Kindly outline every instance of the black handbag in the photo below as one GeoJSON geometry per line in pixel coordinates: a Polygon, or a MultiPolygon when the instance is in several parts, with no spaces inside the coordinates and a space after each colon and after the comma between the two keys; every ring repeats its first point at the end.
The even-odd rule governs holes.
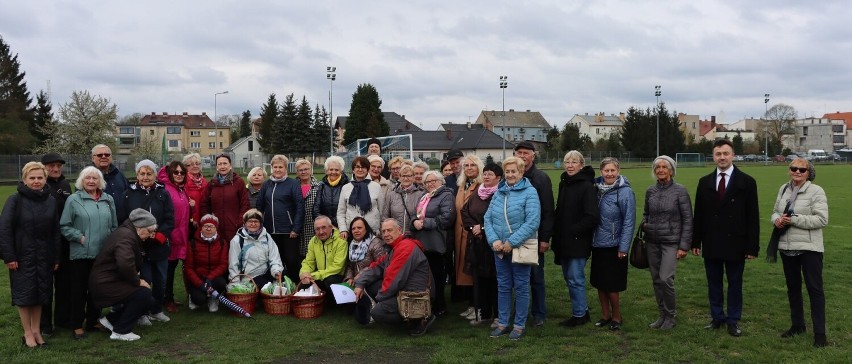
{"type": "Polygon", "coordinates": [[[648,256],[647,256],[645,236],[644,230],[640,227],[637,231],[632,243],[629,254],[629,262],[634,268],[645,269],[649,268],[648,256]]]}

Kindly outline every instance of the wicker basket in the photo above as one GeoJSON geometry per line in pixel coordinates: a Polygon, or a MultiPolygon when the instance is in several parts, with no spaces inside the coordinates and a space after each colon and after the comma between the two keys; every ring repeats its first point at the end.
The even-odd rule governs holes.
{"type": "MultiPolygon", "coordinates": [[[[261,292],[263,307],[264,305],[264,310],[267,314],[275,316],[288,315],[291,313],[291,300],[292,294],[288,294],[284,296],[276,296],[261,292]]],[[[282,285],[282,281],[279,276],[277,283],[280,287],[282,285]]]]}
{"type": "Polygon", "coordinates": [[[292,299],[293,314],[296,318],[303,319],[313,319],[322,315],[325,304],[325,293],[321,292],[319,296],[293,296],[292,299]]]}
{"type": "MultiPolygon", "coordinates": [[[[251,276],[243,274],[239,274],[230,280],[229,283],[231,283],[243,276],[249,278],[254,286],[254,293],[226,293],[224,296],[242,308],[251,315],[253,315],[257,305],[258,291],[258,287],[251,276]]],[[[231,314],[237,317],[244,317],[240,314],[232,311],[231,314]]]]}

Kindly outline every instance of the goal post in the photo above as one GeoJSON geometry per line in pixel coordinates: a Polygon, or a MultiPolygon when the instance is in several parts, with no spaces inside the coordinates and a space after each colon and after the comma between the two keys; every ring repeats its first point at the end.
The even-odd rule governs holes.
{"type": "MultiPolygon", "coordinates": [[[[399,135],[380,137],[376,137],[381,143],[382,157],[386,162],[398,155],[410,160],[414,160],[412,134],[405,134],[399,135]]],[[[346,146],[346,152],[336,154],[342,157],[348,166],[355,157],[367,155],[367,142],[374,138],[363,138],[355,141],[346,146]]]]}
{"type": "Polygon", "coordinates": [[[703,167],[705,163],[705,158],[704,154],[700,153],[676,153],[676,162],[678,167],[703,167]]]}

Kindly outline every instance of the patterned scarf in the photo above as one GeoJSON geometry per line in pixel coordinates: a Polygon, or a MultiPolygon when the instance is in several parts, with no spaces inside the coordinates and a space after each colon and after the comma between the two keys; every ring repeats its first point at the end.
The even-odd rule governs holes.
{"type": "Polygon", "coordinates": [[[373,234],[367,236],[361,241],[357,241],[354,239],[350,242],[349,249],[349,260],[352,262],[359,262],[363,260],[366,256],[367,251],[371,241],[373,240],[373,234]]]}
{"type": "Polygon", "coordinates": [[[495,191],[497,190],[498,186],[499,185],[496,185],[492,187],[487,187],[483,184],[482,184],[477,188],[477,193],[481,200],[485,200],[492,196],[495,191]]]}
{"type": "Polygon", "coordinates": [[[426,209],[432,197],[437,189],[433,191],[425,194],[424,194],[419,201],[416,208],[416,217],[421,220],[425,218],[426,209]]]}
{"type": "Polygon", "coordinates": [[[203,177],[200,173],[196,175],[191,173],[187,173],[188,180],[192,185],[193,186],[199,188],[202,186],[203,181],[203,177]]]}

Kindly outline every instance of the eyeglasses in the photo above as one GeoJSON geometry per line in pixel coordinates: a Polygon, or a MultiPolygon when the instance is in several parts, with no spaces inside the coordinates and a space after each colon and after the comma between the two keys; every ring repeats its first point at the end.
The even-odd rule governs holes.
{"type": "Polygon", "coordinates": [[[186,172],[179,170],[178,170],[171,172],[175,175],[184,175],[185,173],[186,172]]]}
{"type": "Polygon", "coordinates": [[[98,154],[94,154],[92,155],[101,158],[107,158],[111,156],[111,153],[102,153],[98,154]]]}
{"type": "Polygon", "coordinates": [[[400,178],[411,178],[415,176],[412,175],[400,175],[400,178]]]}
{"type": "Polygon", "coordinates": [[[437,179],[434,179],[430,180],[425,180],[424,183],[427,184],[433,183],[437,183],[438,181],[437,179]]]}
{"type": "Polygon", "coordinates": [[[792,172],[804,173],[808,172],[809,168],[795,167],[792,166],[788,169],[792,172]]]}

